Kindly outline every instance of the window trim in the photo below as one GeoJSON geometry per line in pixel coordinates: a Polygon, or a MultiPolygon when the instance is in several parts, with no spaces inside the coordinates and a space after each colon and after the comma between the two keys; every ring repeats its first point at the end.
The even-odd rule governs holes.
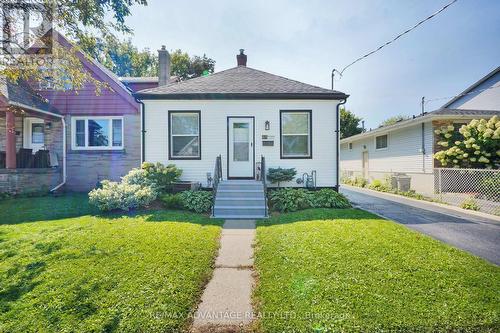
{"type": "Polygon", "coordinates": [[[168,113],[168,134],[167,132],[168,138],[168,154],[169,160],[201,160],[202,152],[201,128],[201,110],[169,110],[168,113]],[[177,113],[178,114],[198,114],[198,136],[199,152],[198,156],[194,157],[185,157],[173,156],[172,151],[173,146],[172,145],[172,115],[177,113]]]}
{"type": "Polygon", "coordinates": [[[386,134],[376,135],[374,138],[374,147],[376,151],[388,150],[387,149],[389,148],[389,133],[384,133],[386,134]],[[381,148],[377,148],[377,138],[382,136],[386,136],[387,138],[387,143],[386,147],[381,148]]]}
{"type": "Polygon", "coordinates": [[[125,142],[125,137],[124,132],[125,124],[123,116],[75,116],[71,118],[71,144],[72,150],[79,151],[93,151],[124,150],[125,142]],[[109,120],[109,146],[88,146],[88,120],[98,119],[109,120]],[[77,120],[85,120],[85,146],[81,147],[76,145],[76,124],[77,120]],[[113,146],[113,120],[117,120],[121,120],[122,126],[121,137],[122,135],[121,146],[113,146]]]}
{"type": "Polygon", "coordinates": [[[313,159],[313,153],[312,134],[313,136],[312,110],[308,109],[300,110],[302,109],[294,110],[290,110],[284,109],[286,110],[280,110],[279,116],[280,132],[280,159],[313,159]],[[309,118],[309,131],[308,136],[309,138],[308,143],[309,153],[308,155],[292,156],[287,156],[283,155],[283,117],[282,117],[284,113],[304,113],[308,114],[309,118]]]}

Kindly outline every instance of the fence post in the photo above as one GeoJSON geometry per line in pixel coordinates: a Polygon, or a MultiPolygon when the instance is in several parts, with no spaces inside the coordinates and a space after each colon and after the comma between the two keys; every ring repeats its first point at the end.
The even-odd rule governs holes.
{"type": "Polygon", "coordinates": [[[440,168],[438,168],[438,194],[440,194],[441,196],[442,190],[442,169],[440,168]]]}

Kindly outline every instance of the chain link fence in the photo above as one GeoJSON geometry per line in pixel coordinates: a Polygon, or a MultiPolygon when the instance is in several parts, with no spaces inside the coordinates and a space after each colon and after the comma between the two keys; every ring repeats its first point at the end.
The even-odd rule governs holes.
{"type": "Polygon", "coordinates": [[[341,175],[341,182],[359,186],[372,183],[376,180],[383,183],[392,190],[407,191],[408,186],[414,193],[420,194],[425,198],[471,210],[475,210],[494,215],[500,216],[500,170],[476,169],[435,168],[432,173],[423,174],[413,173],[378,172],[372,171],[346,170],[342,170],[341,175]],[[404,188],[400,188],[399,180],[403,180],[408,183],[404,188]]]}
{"type": "Polygon", "coordinates": [[[434,171],[434,184],[435,192],[434,197],[446,203],[468,209],[480,211],[495,215],[500,215],[500,170],[476,169],[437,168],[436,168],[434,171]]]}

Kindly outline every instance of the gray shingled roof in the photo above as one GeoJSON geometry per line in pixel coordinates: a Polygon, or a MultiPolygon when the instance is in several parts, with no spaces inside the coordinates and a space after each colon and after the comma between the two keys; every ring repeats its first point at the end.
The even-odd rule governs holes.
{"type": "Polygon", "coordinates": [[[489,116],[500,115],[500,111],[490,110],[477,110],[457,109],[453,109],[443,108],[432,112],[430,112],[430,114],[437,115],[450,115],[471,116],[489,116]]]}
{"type": "Polygon", "coordinates": [[[250,98],[267,99],[265,98],[324,99],[342,99],[348,97],[344,93],[307,84],[244,66],[240,66],[209,75],[188,80],[177,83],[168,84],[164,86],[142,90],[135,93],[136,96],[143,99],[186,99],[215,98],[226,99],[239,98],[243,99],[250,98]]]}
{"type": "Polygon", "coordinates": [[[3,76],[0,80],[0,93],[5,96],[9,104],[13,103],[22,105],[29,109],[35,110],[36,112],[37,109],[59,115],[60,113],[57,109],[50,104],[48,102],[46,99],[34,91],[25,81],[21,80],[19,82],[15,83],[8,79],[3,76]]]}

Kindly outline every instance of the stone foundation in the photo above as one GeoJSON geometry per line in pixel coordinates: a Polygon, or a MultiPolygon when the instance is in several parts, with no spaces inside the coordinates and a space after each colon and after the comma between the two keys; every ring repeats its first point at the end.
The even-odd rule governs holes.
{"type": "Polygon", "coordinates": [[[28,168],[26,169],[0,169],[0,193],[20,194],[44,192],[48,192],[62,182],[61,168],[46,168],[32,169],[28,168]]]}

